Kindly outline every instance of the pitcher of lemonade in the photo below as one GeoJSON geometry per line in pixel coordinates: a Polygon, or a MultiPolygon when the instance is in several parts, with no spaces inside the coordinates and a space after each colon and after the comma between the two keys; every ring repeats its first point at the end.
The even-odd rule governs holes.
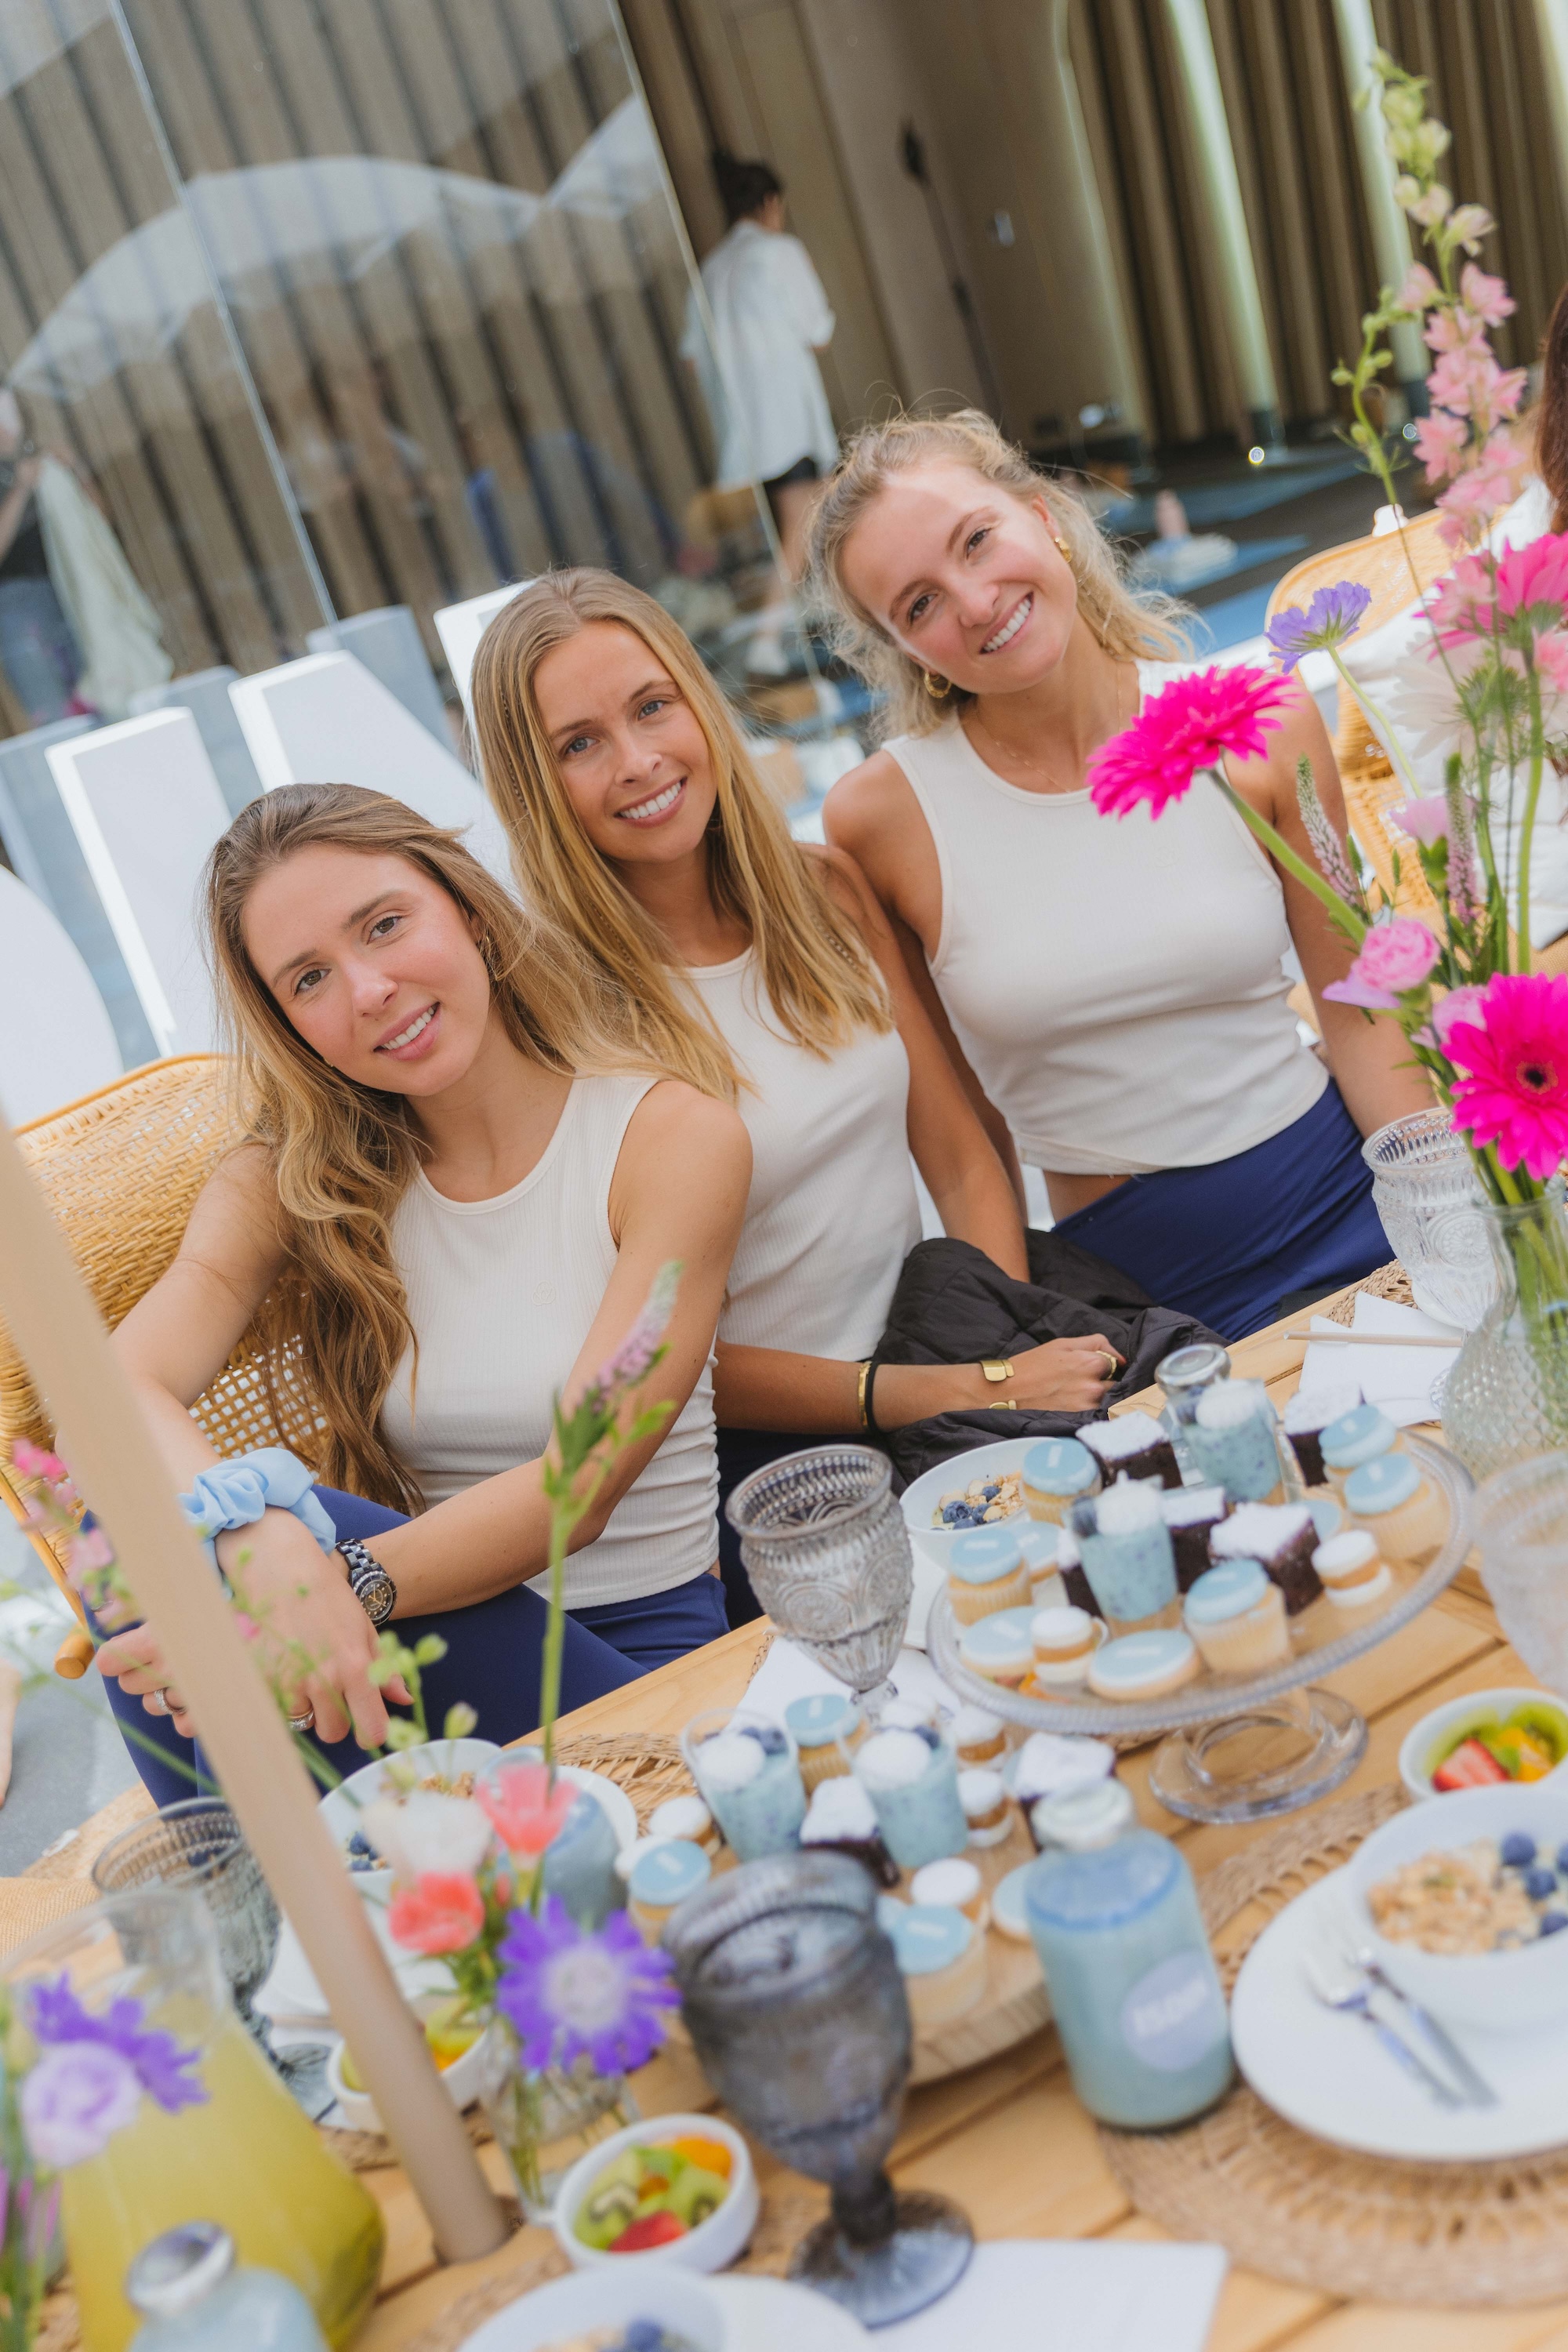
{"type": "MultiPolygon", "coordinates": [[[[108,2043],[156,2032],[174,2037],[184,2095],[173,2107],[146,2092],[95,2153],[61,2164],[62,2220],[85,2352],[122,2352],[141,2322],[122,2292],[127,2270],[137,2252],[162,2231],[192,2221],[216,2221],[233,2237],[241,2263],[283,2273],[304,2292],[333,2350],[347,2344],[375,2295],[384,2238],[380,2209],[363,2185],[339,2165],[237,2019],[223,1976],[213,1921],[196,1892],[151,1886],[110,1897],[64,1920],[0,1963],[10,2021],[6,2063],[19,2071],[53,2055],[62,2037],[100,2030],[108,2043]]],[[[20,2094],[24,2117],[29,2113],[26,2080],[20,2094]]]]}

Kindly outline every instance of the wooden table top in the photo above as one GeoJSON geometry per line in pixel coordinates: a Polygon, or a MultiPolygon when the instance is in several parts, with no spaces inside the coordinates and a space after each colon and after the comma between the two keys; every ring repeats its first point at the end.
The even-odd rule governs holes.
{"type": "MultiPolygon", "coordinates": [[[[1102,2158],[1093,2124],[1074,2096],[1052,2029],[985,2065],[910,2094],[890,2168],[900,2186],[941,2188],[965,2205],[980,2237],[1158,2238],[1164,2233],[1132,2209],[1102,2158]]],[[[1416,2309],[1339,2301],[1232,2268],[1208,2347],[1215,2352],[1568,2352],[1568,2304],[1497,2311],[1416,2309]]],[[[1325,1681],[1362,1709],[1371,1727],[1368,1753],[1336,1798],[1396,1780],[1398,1746],[1411,1725],[1432,1706],[1476,1688],[1535,1680],[1505,1643],[1472,1569],[1405,1631],[1325,1681]]],[[[358,2342],[358,2352],[399,2352],[470,2288],[552,2242],[547,2231],[531,2229],[480,2263],[444,2269],[436,2263],[422,2213],[397,2168],[363,2175],[387,2212],[388,2252],[382,2299],[358,2342]]],[[[563,1732],[677,1732],[699,1708],[738,1702],[751,1676],[763,1628],[752,1624],[563,1719],[563,1732]]],[[[1120,1769],[1147,1823],[1177,1839],[1200,1875],[1268,1826],[1203,1827],[1173,1820],[1147,1793],[1149,1749],[1125,1757],[1120,1769]]],[[[1278,1324],[1231,1350],[1236,1375],[1264,1379],[1277,1405],[1295,1391],[1303,1350],[1278,1324]]],[[[645,2115],[713,2104],[690,2055],[665,2052],[635,2082],[645,2115]]],[[[756,2150],[764,2199],[812,2201],[822,2194],[756,2150]]],[[[504,2170],[491,2146],[482,2157],[498,2187],[504,2170]]],[[[1160,1402],[1154,1391],[1120,1409],[1160,1402]]]]}

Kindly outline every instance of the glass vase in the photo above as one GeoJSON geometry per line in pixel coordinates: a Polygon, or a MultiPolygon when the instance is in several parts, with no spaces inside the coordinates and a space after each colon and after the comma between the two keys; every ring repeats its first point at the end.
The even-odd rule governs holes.
{"type": "Polygon", "coordinates": [[[1407,1273],[1415,1306],[1437,1320],[1466,1331],[1477,1329],[1497,1293],[1496,1263],[1486,1223],[1487,1202],[1467,1143],[1454,1131],[1448,1112],[1434,1109],[1406,1115],[1376,1130],[1364,1143],[1362,1155],[1373,1175],[1373,1198],[1392,1251],[1407,1273]]]}
{"type": "Polygon", "coordinates": [[[1568,1447],[1568,1223],[1560,1182],[1554,1180],[1546,1197],[1517,1207],[1483,1203],[1479,1213],[1491,1245],[1496,1292],[1478,1328],[1468,1337],[1443,1386],[1442,1417],[1445,1440],[1479,1481],[1510,1465],[1568,1447]]]}
{"type": "Polygon", "coordinates": [[[1568,1696],[1568,1454],[1557,1453],[1516,1465],[1490,1479],[1476,1496],[1475,1521],[1483,1580],[1506,1637],[1527,1666],[1548,1690],[1568,1696]]]}
{"type": "Polygon", "coordinates": [[[623,2075],[600,2074],[584,2056],[570,2069],[534,2070],[525,2065],[514,2034],[503,2019],[495,2018],[485,2033],[479,2097],[496,2141],[507,2163],[524,2217],[530,2222],[548,2222],[559,2186],[568,2169],[586,2149],[640,2117],[640,2109],[623,2075]]]}

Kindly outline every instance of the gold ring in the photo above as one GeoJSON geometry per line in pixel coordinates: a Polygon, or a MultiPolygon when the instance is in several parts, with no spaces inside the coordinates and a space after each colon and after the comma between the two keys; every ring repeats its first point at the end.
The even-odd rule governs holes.
{"type": "Polygon", "coordinates": [[[1116,1378],[1119,1368],[1119,1360],[1114,1354],[1108,1352],[1105,1360],[1108,1366],[1108,1371],[1104,1377],[1108,1382],[1112,1381],[1116,1378]]]}
{"type": "Polygon", "coordinates": [[[306,1733],[313,1728],[315,1722],[315,1715],[313,1707],[298,1716],[292,1716],[288,1718],[289,1728],[297,1733],[306,1733]]]}

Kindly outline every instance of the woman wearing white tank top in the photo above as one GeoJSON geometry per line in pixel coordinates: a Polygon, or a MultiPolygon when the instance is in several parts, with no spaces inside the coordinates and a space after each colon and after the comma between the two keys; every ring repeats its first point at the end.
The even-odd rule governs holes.
{"type": "MultiPolygon", "coordinates": [[[[654,600],[604,572],[553,574],[519,593],[486,631],[474,668],[473,715],[486,785],[510,835],[522,895],[592,952],[616,999],[635,1004],[649,1056],[707,1091],[735,1098],[753,1141],[752,1192],[719,1325],[716,1382],[721,1499],[751,1468],[823,1439],[999,1403],[1080,1412],[1098,1407],[1119,1359],[1100,1335],[1047,1343],[992,1365],[869,1367],[905,1256],[921,1234],[909,1157],[918,1163],[951,1234],[977,1245],[1008,1273],[1027,1279],[1022,1222],[1005,1173],[939,1045],[874,901],[849,859],[793,842],[776,803],[755,774],[728,709],[689,641],[654,600]]],[[[731,1530],[721,1518],[721,1555],[731,1622],[755,1612],[731,1530]]]]}
{"type": "MultiPolygon", "coordinates": [[[[983,415],[900,420],[863,433],[827,485],[811,526],[815,576],[846,656],[889,697],[894,730],[885,748],[834,787],[826,808],[827,837],[855,857],[898,929],[910,975],[973,1103],[1019,1186],[1018,1157],[1042,1169],[1058,1231],[1123,1268],[1156,1297],[1234,1339],[1270,1319],[1288,1299],[1327,1292],[1388,1256],[1359,1148],[1363,1135],[1432,1099],[1394,1023],[1323,999],[1350,961],[1315,898],[1277,869],[1224,797],[1201,784],[1153,824],[1144,810],[1118,824],[1099,816],[1086,791],[1087,762],[1169,675],[1181,641],[1170,615],[1132,599],[1089,513],[1067,488],[1043,481],[983,415]],[[1300,1039],[1281,960],[1293,946],[1314,997],[1328,1068],[1300,1039]]],[[[1328,740],[1311,698],[1300,689],[1265,758],[1230,765],[1230,782],[1309,862],[1313,854],[1296,800],[1297,762],[1310,760],[1323,808],[1342,837],[1343,802],[1328,740]]]]}
{"type": "MultiPolygon", "coordinates": [[[[570,1404],[629,1331],[662,1265],[682,1265],[667,1347],[640,1399],[668,1408],[664,1432],[622,1450],[569,1546],[562,1705],[568,1709],[723,1633],[710,1349],[751,1171],[750,1144],[735,1111],[651,1070],[569,943],[523,911],[458,842],[397,802],[345,785],[308,785],[267,793],[243,813],[213,853],[207,911],[220,991],[238,1044],[250,1139],[221,1163],[199,1197],[175,1263],[121,1322],[115,1339],[170,1471],[184,1489],[219,1460],[190,1411],[268,1300],[321,1417],[314,1521],[296,1516],[288,1454],[246,1457],[269,1507],[216,1539],[298,1708],[341,1770],[385,1740],[387,1710],[369,1674],[384,1613],[408,1645],[437,1633],[447,1653],[423,1669],[429,1721],[460,1700],[477,1709],[479,1734],[504,1743],[537,1724],[550,1513],[541,1476],[557,1394],[570,1404]]],[[[194,1727],[168,1683],[154,1627],[121,1631],[98,1653],[116,1708],[156,1734],[169,1764],[135,1758],[161,1802],[177,1794],[194,1727]]]]}

